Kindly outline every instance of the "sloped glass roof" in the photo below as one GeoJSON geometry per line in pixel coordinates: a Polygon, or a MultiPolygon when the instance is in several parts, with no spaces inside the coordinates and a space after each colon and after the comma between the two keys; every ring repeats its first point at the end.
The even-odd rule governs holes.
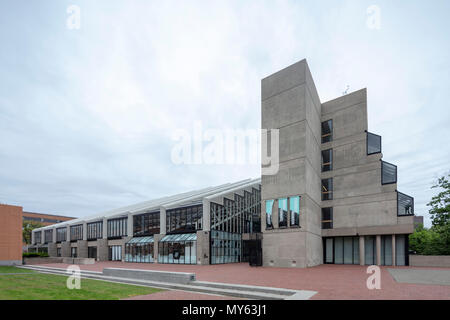
{"type": "Polygon", "coordinates": [[[147,237],[135,237],[129,240],[126,244],[134,244],[153,243],[154,241],[154,240],[153,236],[149,236],[147,237]]]}
{"type": "Polygon", "coordinates": [[[196,241],[197,239],[197,234],[195,233],[188,233],[186,234],[172,234],[164,236],[160,241],[161,242],[168,242],[187,241],[196,241]]]}

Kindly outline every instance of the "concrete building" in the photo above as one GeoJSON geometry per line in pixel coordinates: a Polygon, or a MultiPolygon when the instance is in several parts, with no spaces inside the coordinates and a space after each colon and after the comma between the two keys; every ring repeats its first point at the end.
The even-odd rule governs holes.
{"type": "Polygon", "coordinates": [[[305,59],[262,80],[262,129],[279,129],[280,151],[278,174],[262,177],[262,193],[263,237],[263,265],[290,267],[288,266],[306,267],[326,263],[396,265],[408,265],[408,234],[413,233],[413,198],[397,191],[397,167],[382,160],[381,137],[368,131],[367,106],[367,90],[363,89],[326,102],[321,103],[305,59]],[[291,218],[298,208],[295,200],[300,196],[300,224],[291,218]],[[289,207],[294,203],[294,211],[289,207]]]}
{"type": "Polygon", "coordinates": [[[279,130],[279,159],[275,160],[279,170],[274,174],[264,174],[261,179],[247,180],[158,199],[88,217],[37,229],[33,234],[33,243],[39,246],[47,246],[50,256],[94,257],[100,260],[120,260],[134,262],[209,264],[249,261],[255,265],[291,267],[308,267],[324,263],[396,265],[408,264],[408,234],[413,232],[414,203],[412,198],[397,191],[397,167],[382,160],[381,137],[368,131],[366,89],[360,90],[324,103],[320,101],[307,62],[303,60],[262,80],[262,128],[269,130],[269,140],[278,136],[271,133],[273,129],[279,130]]]}
{"type": "Polygon", "coordinates": [[[115,261],[196,264],[211,264],[239,262],[244,258],[242,245],[250,238],[250,234],[260,232],[260,187],[260,179],[249,179],[222,185],[153,200],[87,217],[73,220],[33,230],[32,241],[35,248],[47,248],[50,256],[94,258],[100,261],[110,260],[115,261]]]}
{"type": "Polygon", "coordinates": [[[22,207],[0,204],[0,265],[18,265],[22,264],[22,207]]]}

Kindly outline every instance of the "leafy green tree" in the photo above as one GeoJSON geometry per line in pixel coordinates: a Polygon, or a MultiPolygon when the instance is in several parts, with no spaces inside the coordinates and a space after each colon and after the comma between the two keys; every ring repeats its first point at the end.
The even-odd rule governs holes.
{"type": "Polygon", "coordinates": [[[429,211],[432,219],[432,223],[433,227],[438,226],[444,226],[450,224],[450,184],[449,182],[450,174],[448,174],[447,177],[444,176],[438,179],[438,183],[431,188],[439,188],[443,190],[436,195],[432,197],[431,201],[426,205],[432,207],[429,211]]]}
{"type": "Polygon", "coordinates": [[[433,197],[427,205],[431,207],[429,211],[432,219],[432,227],[429,229],[423,227],[423,225],[419,226],[409,237],[410,249],[414,251],[418,254],[427,255],[450,255],[450,184],[449,182],[450,174],[446,177],[444,176],[438,179],[438,183],[431,188],[441,188],[443,190],[433,197]]]}
{"type": "Polygon", "coordinates": [[[41,222],[27,221],[23,221],[23,242],[25,242],[27,244],[31,244],[31,238],[32,230],[36,229],[37,228],[43,227],[43,224],[39,223],[41,222]]]}

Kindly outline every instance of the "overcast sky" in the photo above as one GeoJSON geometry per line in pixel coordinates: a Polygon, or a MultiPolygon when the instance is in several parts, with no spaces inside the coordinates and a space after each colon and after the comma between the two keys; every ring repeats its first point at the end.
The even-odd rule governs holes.
{"type": "Polygon", "coordinates": [[[449,171],[450,69],[449,23],[450,1],[177,1],[79,1],[11,1],[1,1],[0,8],[0,202],[23,206],[24,210],[79,217],[162,196],[260,175],[260,165],[175,165],[171,160],[174,131],[180,128],[191,131],[195,122],[200,121],[206,129],[260,129],[260,79],[303,58],[307,59],[322,102],[341,96],[348,84],[349,92],[368,87],[369,131],[383,136],[383,159],[398,166],[398,190],[415,197],[415,214],[424,215],[429,226],[426,204],[434,193],[430,188],[435,180],[449,171]],[[69,5],[80,7],[80,29],[68,29],[69,5]],[[375,4],[380,11],[379,30],[367,21],[375,16],[366,9],[375,4]]]}

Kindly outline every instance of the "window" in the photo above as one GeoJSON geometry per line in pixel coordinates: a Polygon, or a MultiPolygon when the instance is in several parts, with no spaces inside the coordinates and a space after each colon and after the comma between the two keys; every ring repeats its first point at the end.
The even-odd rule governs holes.
{"type": "Polygon", "coordinates": [[[382,184],[389,184],[396,183],[397,181],[397,166],[394,165],[384,161],[382,161],[382,167],[381,172],[382,180],[382,184]]]}
{"type": "Polygon", "coordinates": [[[87,240],[92,240],[101,239],[103,236],[103,221],[99,221],[95,222],[89,223],[87,225],[87,240]]]}
{"type": "Polygon", "coordinates": [[[381,238],[381,256],[380,254],[381,260],[381,265],[391,266],[392,264],[392,235],[382,235],[381,238]]]}
{"type": "Polygon", "coordinates": [[[241,234],[234,233],[221,231],[217,231],[211,230],[211,264],[235,263],[241,261],[242,250],[241,248],[242,238],[241,234]]]}
{"type": "Polygon", "coordinates": [[[287,206],[287,202],[288,204],[287,198],[282,198],[278,199],[278,227],[287,227],[287,222],[288,224],[287,217],[288,211],[287,206]]]}
{"type": "MultiPolygon", "coordinates": [[[[170,234],[163,237],[158,243],[158,263],[183,264],[196,264],[196,249],[197,237],[196,233],[192,233],[188,234],[170,234]]],[[[218,231],[211,231],[211,237],[214,238],[218,231]]]]}
{"type": "Polygon", "coordinates": [[[299,217],[300,209],[299,211],[300,203],[300,196],[289,197],[290,222],[290,226],[299,226],[299,217]]]}
{"type": "Polygon", "coordinates": [[[333,208],[331,207],[327,208],[322,208],[322,229],[332,229],[333,227],[333,208]]]}
{"type": "Polygon", "coordinates": [[[327,149],[329,150],[323,150],[322,153],[322,172],[324,172],[332,170],[332,158],[333,152],[332,154],[332,149],[327,149]]]}
{"type": "Polygon", "coordinates": [[[92,247],[88,247],[88,258],[92,258],[97,259],[97,247],[95,246],[90,246],[92,247]]]}
{"type": "Polygon", "coordinates": [[[56,229],[57,235],[57,242],[61,242],[66,241],[67,228],[65,227],[61,228],[56,229]]]}
{"type": "Polygon", "coordinates": [[[376,237],[374,236],[365,236],[364,242],[365,250],[365,265],[374,265],[377,263],[376,258],[376,254],[377,250],[376,245],[376,237]]]}
{"type": "Polygon", "coordinates": [[[49,229],[51,230],[45,230],[45,236],[44,234],[45,239],[45,243],[52,243],[53,241],[53,229],[49,229]]]}
{"type": "Polygon", "coordinates": [[[359,264],[359,237],[336,237],[332,238],[324,238],[324,263],[345,264],[359,264]]]}
{"type": "Polygon", "coordinates": [[[266,200],[266,229],[270,229],[273,228],[272,219],[272,215],[274,200],[266,200]]]}
{"type": "MultiPolygon", "coordinates": [[[[155,211],[157,212],[152,212],[133,216],[133,236],[147,236],[160,233],[160,211],[155,211]]],[[[170,225],[170,221],[165,222],[170,225]]]]}
{"type": "Polygon", "coordinates": [[[70,240],[73,241],[82,240],[83,238],[83,225],[81,224],[79,225],[71,226],[70,229],[70,240]]]}
{"type": "Polygon", "coordinates": [[[399,216],[403,216],[414,215],[414,198],[402,193],[397,191],[397,215],[399,216]]]}
{"type": "Polygon", "coordinates": [[[121,261],[122,259],[122,247],[123,246],[119,245],[108,246],[108,260],[111,261],[121,261]]]}
{"type": "MultiPolygon", "coordinates": [[[[196,205],[194,206],[172,209],[166,211],[166,233],[181,233],[192,232],[198,230],[202,230],[202,222],[203,216],[202,212],[203,208],[203,205],[196,205]]],[[[158,222],[159,225],[159,219],[158,222]]]]}
{"type": "Polygon", "coordinates": [[[367,155],[375,154],[377,153],[381,153],[381,136],[368,132],[367,133],[367,142],[366,140],[367,146],[367,155]]]}
{"type": "Polygon", "coordinates": [[[333,179],[331,178],[327,178],[329,179],[323,179],[322,182],[322,200],[332,200],[333,198],[333,179]]]}
{"type": "Polygon", "coordinates": [[[332,121],[330,118],[330,120],[322,122],[321,128],[321,132],[322,142],[323,143],[329,142],[333,140],[333,132],[332,121]]]}
{"type": "Polygon", "coordinates": [[[42,232],[40,231],[36,232],[35,233],[35,242],[36,244],[40,244],[41,242],[42,232]]]}
{"type": "Polygon", "coordinates": [[[127,223],[128,217],[123,217],[125,218],[120,218],[108,220],[107,223],[108,223],[107,228],[107,235],[108,239],[115,239],[120,238],[124,236],[127,236],[127,223]]]}

